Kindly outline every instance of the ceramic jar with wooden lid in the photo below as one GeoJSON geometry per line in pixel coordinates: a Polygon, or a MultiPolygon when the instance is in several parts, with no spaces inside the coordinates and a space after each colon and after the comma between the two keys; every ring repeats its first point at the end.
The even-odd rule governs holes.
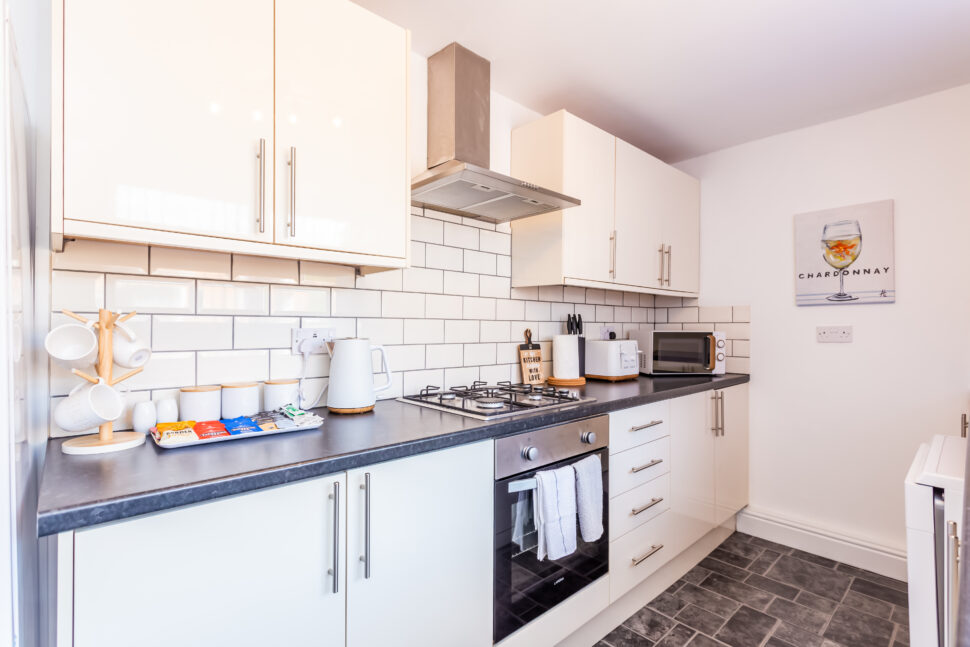
{"type": "Polygon", "coordinates": [[[244,416],[252,416],[259,412],[260,396],[258,383],[246,383],[222,384],[222,418],[229,419],[244,416]]]}
{"type": "Polygon", "coordinates": [[[201,421],[218,420],[221,416],[221,387],[217,385],[210,385],[206,386],[193,386],[180,388],[179,405],[180,419],[187,421],[201,421]]]}

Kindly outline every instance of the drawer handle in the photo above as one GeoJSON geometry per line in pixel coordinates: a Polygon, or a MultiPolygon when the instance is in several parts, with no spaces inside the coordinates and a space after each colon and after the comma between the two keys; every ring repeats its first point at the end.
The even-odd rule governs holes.
{"type": "Polygon", "coordinates": [[[639,466],[631,468],[631,473],[637,473],[644,470],[659,464],[663,462],[663,459],[652,459],[649,463],[639,466]]]}
{"type": "Polygon", "coordinates": [[[658,545],[652,545],[650,550],[642,556],[638,557],[632,558],[632,565],[637,566],[644,561],[656,553],[664,547],[663,543],[658,545]]]}
{"type": "Polygon", "coordinates": [[[632,515],[638,515],[646,510],[651,508],[664,500],[662,497],[656,497],[652,498],[650,502],[638,508],[632,508],[632,515]]]}
{"type": "Polygon", "coordinates": [[[655,420],[645,424],[633,427],[628,431],[635,432],[640,431],[645,429],[659,425],[663,423],[663,420],[655,420]]]}

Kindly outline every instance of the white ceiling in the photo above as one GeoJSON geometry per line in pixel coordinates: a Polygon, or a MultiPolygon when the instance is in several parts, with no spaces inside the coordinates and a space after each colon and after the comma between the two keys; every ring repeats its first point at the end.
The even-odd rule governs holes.
{"type": "Polygon", "coordinates": [[[355,0],[360,4],[412,31],[412,49],[426,56],[455,40],[492,61],[492,89],[543,114],[564,108],[671,163],[754,139],[834,119],[970,82],[970,3],[966,0],[527,0],[355,0]]]}

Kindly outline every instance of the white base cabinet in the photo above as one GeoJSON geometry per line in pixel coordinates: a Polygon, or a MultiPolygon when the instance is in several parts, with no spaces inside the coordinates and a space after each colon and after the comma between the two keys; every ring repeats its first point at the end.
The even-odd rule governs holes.
{"type": "Polygon", "coordinates": [[[715,479],[716,507],[715,524],[719,525],[749,504],[749,441],[748,384],[742,384],[716,391],[720,398],[718,406],[718,424],[721,430],[715,441],[715,479]]]}
{"type": "Polygon", "coordinates": [[[487,441],[411,457],[170,511],[61,534],[58,552],[58,647],[151,647],[221,645],[247,646],[284,645],[297,647],[394,645],[413,646],[491,645],[492,593],[493,442],[487,441]],[[369,578],[363,558],[370,559],[369,578]]]}

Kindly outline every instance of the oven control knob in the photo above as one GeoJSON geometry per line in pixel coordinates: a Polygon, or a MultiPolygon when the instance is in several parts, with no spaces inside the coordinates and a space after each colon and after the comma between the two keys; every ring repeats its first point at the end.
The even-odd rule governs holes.
{"type": "Polygon", "coordinates": [[[724,353],[718,353],[716,357],[717,361],[722,361],[726,358],[725,357],[724,353]]]}
{"type": "Polygon", "coordinates": [[[594,444],[597,438],[596,433],[591,431],[581,433],[581,442],[588,444],[594,444]]]}
{"type": "Polygon", "coordinates": [[[530,446],[522,449],[521,455],[524,460],[533,461],[537,459],[539,453],[537,448],[530,446]]]}
{"type": "Polygon", "coordinates": [[[717,347],[720,348],[724,348],[725,346],[725,342],[723,339],[717,341],[717,347]]]}

